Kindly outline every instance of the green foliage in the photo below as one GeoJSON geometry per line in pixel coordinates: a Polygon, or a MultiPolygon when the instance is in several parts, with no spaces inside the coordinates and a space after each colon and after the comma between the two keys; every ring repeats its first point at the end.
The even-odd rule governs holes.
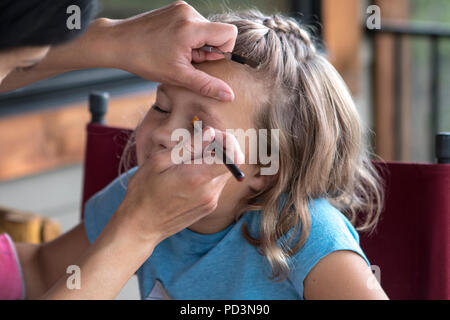
{"type": "MultiPolygon", "coordinates": [[[[450,28],[450,0],[410,0],[411,6],[411,20],[414,22],[434,23],[445,28],[450,28]]],[[[450,131],[450,94],[448,89],[450,81],[450,38],[442,38],[439,44],[440,70],[440,119],[439,130],[444,131],[450,131]]],[[[430,67],[430,42],[425,39],[416,39],[412,41],[412,51],[414,63],[413,67],[417,70],[416,75],[422,79],[416,79],[416,83],[428,84],[430,80],[428,76],[428,72],[430,67]]]]}

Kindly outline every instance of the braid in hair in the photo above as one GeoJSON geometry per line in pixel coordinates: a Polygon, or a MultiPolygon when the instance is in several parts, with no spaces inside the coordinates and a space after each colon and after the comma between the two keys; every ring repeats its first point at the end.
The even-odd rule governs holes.
{"type": "Polygon", "coordinates": [[[303,29],[300,26],[293,18],[289,17],[282,17],[279,15],[275,14],[269,17],[268,17],[263,20],[263,25],[269,28],[275,32],[279,33],[280,36],[295,37],[303,42],[307,46],[311,53],[317,52],[314,46],[308,33],[303,29]]]}

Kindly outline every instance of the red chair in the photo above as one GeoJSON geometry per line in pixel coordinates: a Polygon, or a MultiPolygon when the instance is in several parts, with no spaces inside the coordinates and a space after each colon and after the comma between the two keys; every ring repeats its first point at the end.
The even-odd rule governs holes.
{"type": "MultiPolygon", "coordinates": [[[[105,126],[104,117],[107,111],[108,93],[94,92],[89,96],[89,108],[92,118],[91,122],[87,124],[86,128],[87,132],[87,137],[85,153],[82,197],[81,214],[81,220],[84,216],[84,205],[89,198],[106,186],[119,175],[119,166],[120,158],[133,129],[105,126]]],[[[134,155],[131,165],[135,166],[137,163],[134,155]]],[[[131,151],[135,156],[135,149],[131,151]]]]}
{"type": "Polygon", "coordinates": [[[381,283],[388,296],[392,299],[450,299],[450,164],[426,164],[391,162],[384,163],[375,162],[376,167],[385,179],[386,186],[385,190],[386,196],[385,207],[376,230],[372,235],[360,234],[360,243],[370,262],[380,268],[381,283]]]}
{"type": "MultiPolygon", "coordinates": [[[[391,299],[450,299],[450,164],[424,164],[374,161],[375,165],[386,181],[386,196],[385,207],[375,232],[370,235],[361,234],[361,246],[372,264],[379,267],[382,286],[391,299]]],[[[94,120],[87,125],[87,142],[84,169],[84,184],[82,206],[94,194],[118,176],[119,160],[128,138],[132,130],[123,128],[111,127],[102,124],[103,116],[106,112],[106,96],[98,94],[91,96],[90,109],[94,120]]],[[[445,157],[450,159],[448,147],[445,157]]],[[[448,146],[448,134],[445,138],[448,146]]]]}

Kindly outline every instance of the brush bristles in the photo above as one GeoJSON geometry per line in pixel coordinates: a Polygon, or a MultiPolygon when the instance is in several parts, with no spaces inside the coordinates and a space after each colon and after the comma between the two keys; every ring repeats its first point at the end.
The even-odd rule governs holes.
{"type": "Polygon", "coordinates": [[[195,115],[191,121],[192,125],[195,130],[201,130],[200,124],[201,123],[197,122],[201,120],[196,116],[195,115]]]}

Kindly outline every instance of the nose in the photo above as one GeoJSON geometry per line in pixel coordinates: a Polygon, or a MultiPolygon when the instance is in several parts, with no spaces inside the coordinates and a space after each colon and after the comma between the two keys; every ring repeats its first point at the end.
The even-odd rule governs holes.
{"type": "Polygon", "coordinates": [[[150,137],[155,151],[160,151],[166,149],[171,149],[177,145],[177,141],[171,141],[172,132],[176,129],[180,127],[169,121],[162,125],[159,126],[153,130],[150,137]]]}

